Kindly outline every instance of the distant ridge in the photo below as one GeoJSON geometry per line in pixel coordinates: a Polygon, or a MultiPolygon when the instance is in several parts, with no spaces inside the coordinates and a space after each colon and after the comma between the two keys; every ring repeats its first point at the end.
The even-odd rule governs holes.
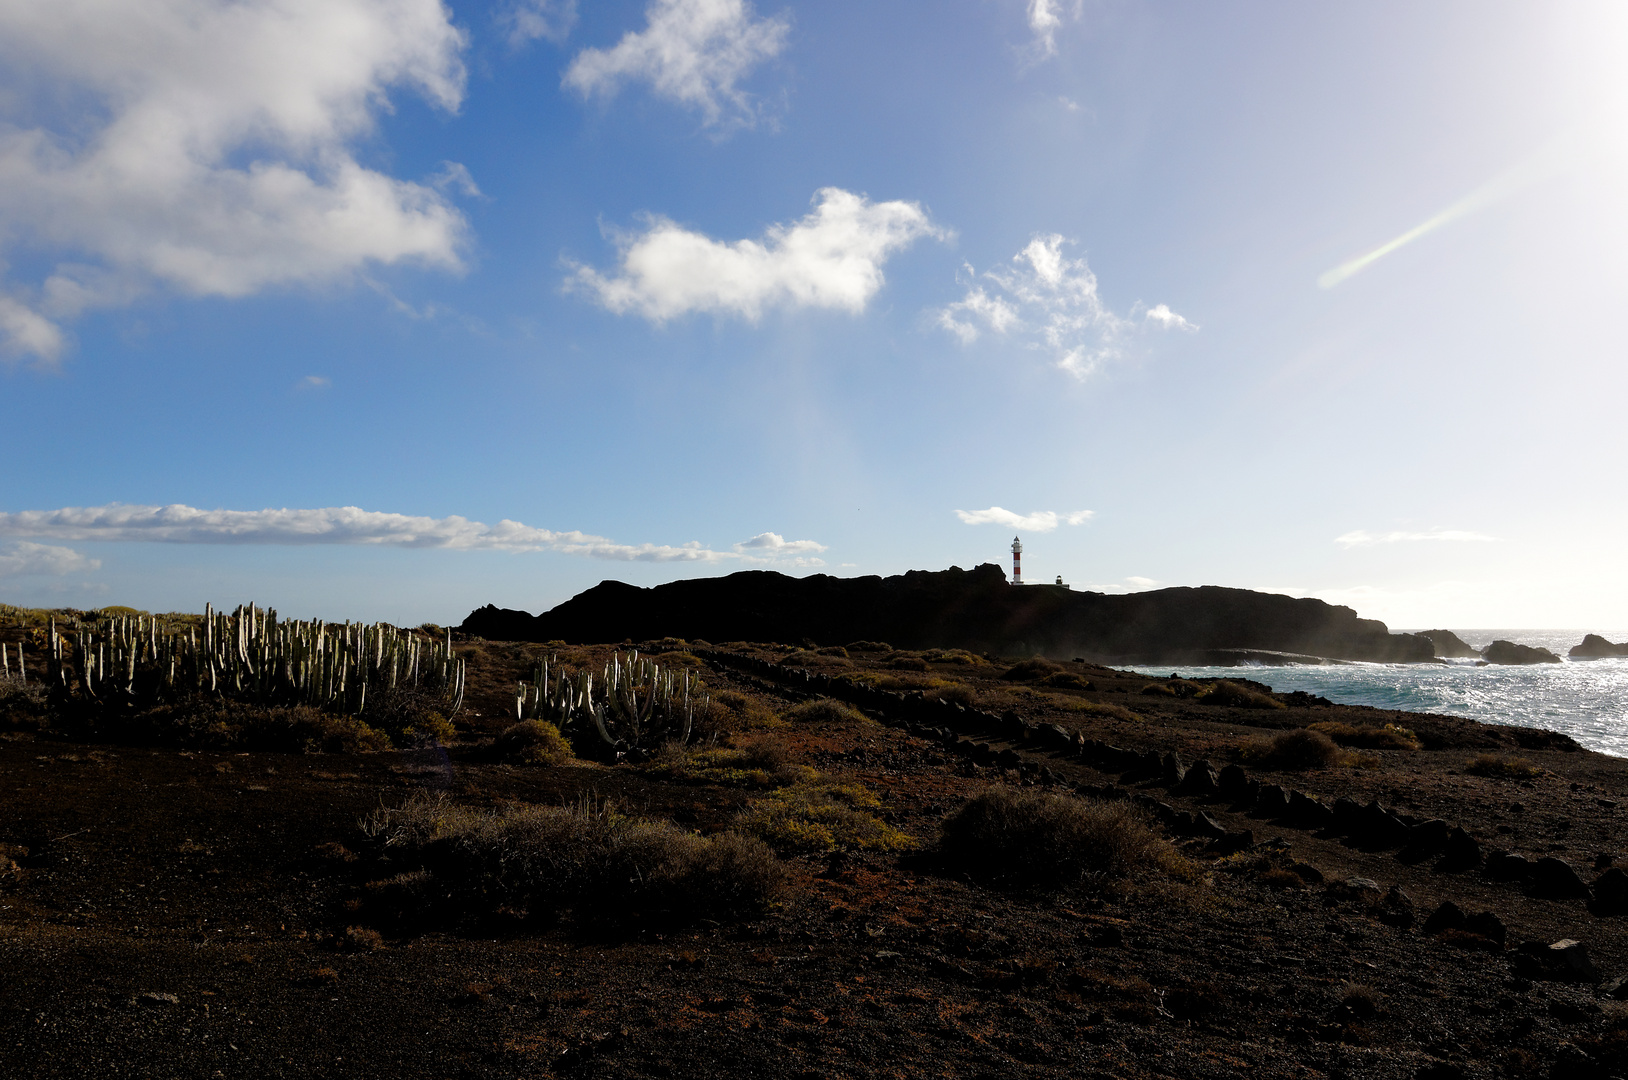
{"type": "Polygon", "coordinates": [[[1316,600],[1212,586],[1109,595],[1047,585],[1011,586],[1000,566],[986,563],[972,570],[914,571],[891,577],[787,576],[773,571],[745,571],[718,578],[680,580],[647,589],[607,580],[539,616],[489,605],[472,612],[459,628],[465,633],[495,640],[590,642],[645,641],[669,636],[718,642],[740,640],[839,645],[858,640],[880,640],[902,648],[959,648],[1010,655],[1077,656],[1104,663],[1236,664],[1241,658],[1268,662],[1271,654],[1383,662],[1431,662],[1435,652],[1431,640],[1421,635],[1391,634],[1383,622],[1359,618],[1353,610],[1316,600]]]}

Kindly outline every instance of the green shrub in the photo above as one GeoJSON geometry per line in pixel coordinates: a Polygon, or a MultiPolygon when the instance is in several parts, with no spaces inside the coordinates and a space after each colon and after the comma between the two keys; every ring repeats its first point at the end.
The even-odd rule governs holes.
{"type": "Polygon", "coordinates": [[[495,748],[504,760],[520,764],[555,766],[571,760],[573,749],[554,724],[545,721],[527,720],[515,724],[504,730],[496,739],[495,748]]]}
{"type": "Polygon", "coordinates": [[[364,831],[398,863],[414,868],[375,891],[406,893],[441,916],[483,919],[505,909],[538,915],[572,908],[585,917],[610,921],[679,921],[757,915],[786,886],[784,868],[763,842],[733,832],[706,839],[670,824],[624,817],[603,804],[586,801],[567,807],[520,805],[489,811],[455,805],[442,796],[418,795],[399,808],[380,810],[365,824],[364,831]]]}
{"type": "Polygon", "coordinates": [[[825,646],[815,650],[817,654],[825,656],[833,656],[845,659],[849,658],[848,650],[842,646],[825,646]]]}
{"type": "Polygon", "coordinates": [[[1158,696],[1173,697],[1177,696],[1175,691],[1166,685],[1158,683],[1151,683],[1143,686],[1139,693],[1145,696],[1158,696]]]}
{"type": "Polygon", "coordinates": [[[850,642],[846,647],[849,652],[892,652],[892,646],[884,642],[861,640],[860,641],[850,642]]]}
{"type": "Polygon", "coordinates": [[[1308,730],[1321,732],[1329,737],[1340,746],[1367,749],[1416,751],[1422,746],[1414,731],[1389,722],[1382,727],[1355,725],[1334,721],[1308,724],[1308,730]]]}
{"type": "Polygon", "coordinates": [[[1465,767],[1465,772],[1485,777],[1509,779],[1531,779],[1541,775],[1543,770],[1523,758],[1515,757],[1507,757],[1491,754],[1484,754],[1478,756],[1465,767]]]}
{"type": "Polygon", "coordinates": [[[1298,771],[1308,769],[1329,768],[1341,763],[1343,757],[1338,746],[1324,733],[1310,729],[1294,729],[1279,734],[1268,742],[1258,742],[1242,748],[1241,755],[1244,759],[1270,768],[1298,771]]]}
{"type": "Polygon", "coordinates": [[[1088,875],[1119,877],[1147,869],[1185,874],[1185,864],[1172,845],[1153,830],[1145,813],[1129,802],[1080,799],[1037,790],[994,786],[968,800],[943,821],[937,851],[953,866],[977,878],[1020,886],[1060,887],[1078,883],[1088,875]]]}
{"type": "Polygon", "coordinates": [[[1060,671],[1047,676],[1043,681],[1043,685],[1054,688],[1087,691],[1095,689],[1094,684],[1077,673],[1065,671],[1060,671]]]}
{"type": "Polygon", "coordinates": [[[855,784],[804,783],[781,789],[749,803],[736,820],[736,829],[757,837],[784,854],[815,854],[843,850],[899,851],[914,846],[913,838],[876,817],[871,811],[881,805],[879,799],[865,787],[855,784]]]}
{"type": "Polygon", "coordinates": [[[1218,680],[1207,689],[1197,695],[1196,700],[1211,705],[1231,707],[1261,709],[1285,709],[1284,703],[1269,695],[1228,680],[1218,680]]]}
{"type": "Polygon", "coordinates": [[[828,723],[841,722],[869,724],[874,722],[863,713],[835,699],[821,697],[799,704],[785,711],[784,718],[795,723],[808,723],[821,722],[828,723]]]}
{"type": "Polygon", "coordinates": [[[903,671],[926,672],[930,670],[930,666],[924,658],[912,654],[900,653],[888,657],[884,660],[890,669],[903,671]]]}

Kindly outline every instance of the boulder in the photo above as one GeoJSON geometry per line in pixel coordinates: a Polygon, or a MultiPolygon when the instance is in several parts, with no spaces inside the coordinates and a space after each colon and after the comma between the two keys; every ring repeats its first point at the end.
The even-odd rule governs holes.
{"type": "Polygon", "coordinates": [[[1586,945],[1574,939],[1564,939],[1547,945],[1531,941],[1523,943],[1513,956],[1516,975],[1533,980],[1585,983],[1598,983],[1602,974],[1589,958],[1586,945]]]}
{"type": "Polygon", "coordinates": [[[1605,638],[1595,634],[1588,634],[1579,645],[1569,650],[1568,656],[1573,659],[1591,659],[1628,656],[1628,643],[1614,644],[1605,638]]]}
{"type": "Polygon", "coordinates": [[[1536,898],[1562,900],[1587,898],[1591,895],[1589,886],[1569,864],[1557,858],[1547,856],[1537,860],[1526,886],[1527,894],[1536,898]]]}
{"type": "Polygon", "coordinates": [[[1179,793],[1199,797],[1211,797],[1220,793],[1219,776],[1209,760],[1201,759],[1189,768],[1177,789],[1179,793]]]}
{"type": "Polygon", "coordinates": [[[1172,751],[1165,754],[1161,760],[1160,767],[1159,783],[1163,786],[1169,788],[1177,788],[1185,778],[1186,770],[1177,752],[1172,751]]]}
{"type": "Polygon", "coordinates": [[[1490,664],[1503,665],[1528,665],[1542,663],[1560,663],[1562,659],[1548,649],[1523,645],[1500,639],[1492,643],[1482,650],[1483,659],[1490,664]]]}
{"type": "Polygon", "coordinates": [[[1434,646],[1435,656],[1450,659],[1478,657],[1480,654],[1450,630],[1428,630],[1421,632],[1418,636],[1429,639],[1434,646]]]}
{"type": "Polygon", "coordinates": [[[1617,915],[1628,914],[1628,873],[1621,868],[1612,867],[1598,876],[1590,887],[1592,898],[1591,910],[1600,915],[1617,915]]]}
{"type": "Polygon", "coordinates": [[[1242,800],[1248,789],[1250,782],[1244,769],[1236,764],[1229,764],[1220,770],[1218,777],[1219,790],[1222,795],[1237,802],[1242,800]]]}
{"type": "Polygon", "coordinates": [[[1334,813],[1325,805],[1303,792],[1296,790],[1290,792],[1287,816],[1295,825],[1308,830],[1325,828],[1333,823],[1334,813]]]}
{"type": "Polygon", "coordinates": [[[1476,869],[1482,865],[1483,857],[1480,844],[1462,828],[1454,826],[1449,832],[1446,843],[1441,851],[1441,857],[1435,865],[1434,869],[1439,872],[1450,873],[1476,869]]]}
{"type": "Polygon", "coordinates": [[[1489,911],[1485,911],[1467,916],[1463,928],[1466,932],[1478,935],[1496,944],[1501,948],[1505,945],[1507,937],[1506,927],[1497,915],[1489,911]]]}
{"type": "Polygon", "coordinates": [[[1407,843],[1398,856],[1400,860],[1410,863],[1422,862],[1437,855],[1445,849],[1453,827],[1444,820],[1437,818],[1427,820],[1410,827],[1407,843]]]}
{"type": "Polygon", "coordinates": [[[1451,930],[1462,930],[1466,920],[1465,912],[1450,900],[1444,902],[1427,918],[1422,927],[1422,932],[1428,936],[1451,930]]]}
{"type": "Polygon", "coordinates": [[[1405,845],[1410,837],[1410,826],[1398,817],[1380,806],[1376,800],[1363,807],[1360,811],[1349,834],[1353,841],[1360,847],[1372,850],[1382,850],[1405,845]]]}
{"type": "Polygon", "coordinates": [[[1415,920],[1414,906],[1411,900],[1399,886],[1393,885],[1379,902],[1373,906],[1370,913],[1381,922],[1400,929],[1406,929],[1412,926],[1415,920]]]}
{"type": "Polygon", "coordinates": [[[1289,798],[1287,793],[1280,785],[1262,785],[1251,813],[1255,815],[1272,819],[1279,818],[1287,814],[1289,807],[1289,798]]]}
{"type": "Polygon", "coordinates": [[[1485,863],[1485,873],[1488,878],[1495,881],[1517,882],[1527,880],[1534,872],[1534,863],[1522,856],[1511,852],[1499,851],[1488,856],[1485,863]]]}

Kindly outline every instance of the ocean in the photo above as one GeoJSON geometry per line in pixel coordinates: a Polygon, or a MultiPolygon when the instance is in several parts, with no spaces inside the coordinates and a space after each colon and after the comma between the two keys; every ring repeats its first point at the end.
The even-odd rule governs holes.
{"type": "MultiPolygon", "coordinates": [[[[1128,669],[1151,675],[1177,674],[1191,678],[1247,677],[1281,692],[1304,691],[1339,703],[1418,712],[1459,715],[1490,723],[1530,726],[1562,732],[1591,750],[1628,757],[1628,657],[1525,666],[1475,666],[1475,660],[1456,660],[1443,664],[1377,664],[1210,667],[1140,666],[1128,669]]],[[[1476,649],[1499,639],[1550,649],[1562,658],[1591,631],[1617,643],[1628,640],[1628,630],[1600,631],[1539,629],[1468,629],[1452,631],[1476,649]]]]}

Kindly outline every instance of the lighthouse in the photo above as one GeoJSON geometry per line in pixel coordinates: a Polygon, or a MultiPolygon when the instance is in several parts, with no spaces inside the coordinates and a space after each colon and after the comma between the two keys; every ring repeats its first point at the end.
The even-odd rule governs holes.
{"type": "Polygon", "coordinates": [[[1021,559],[1022,547],[1021,540],[1015,536],[1011,546],[1013,561],[1012,585],[1022,585],[1021,572],[1021,559]]]}

